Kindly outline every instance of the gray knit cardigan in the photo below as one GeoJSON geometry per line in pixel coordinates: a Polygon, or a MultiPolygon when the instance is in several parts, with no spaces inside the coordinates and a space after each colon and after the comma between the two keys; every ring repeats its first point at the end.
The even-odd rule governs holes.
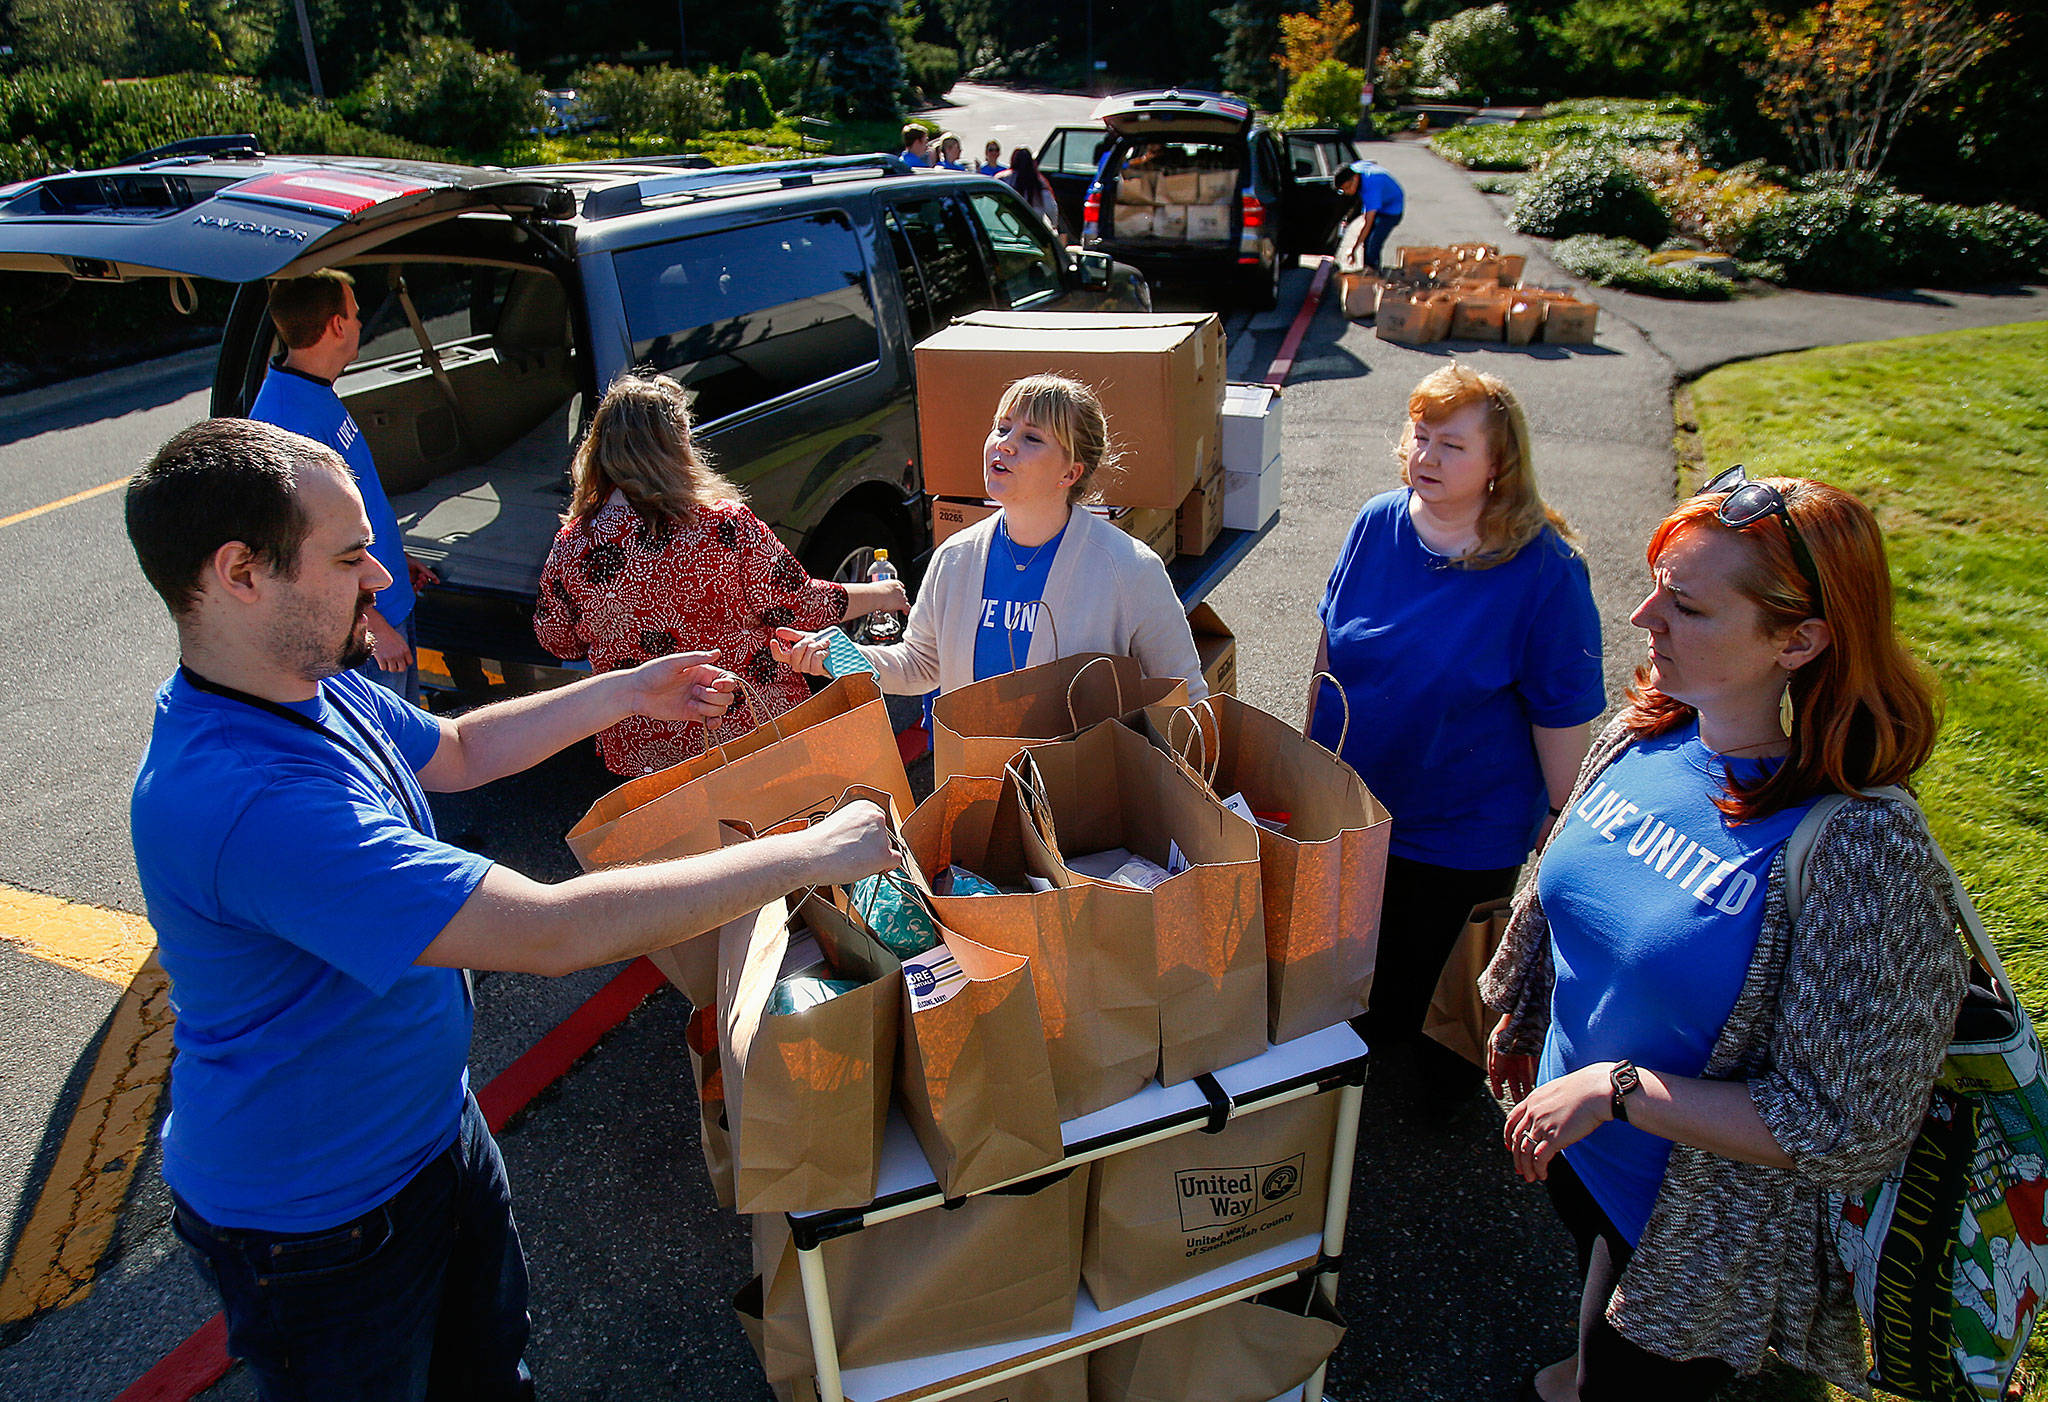
{"type": "MultiPolygon", "coordinates": [[[[1785,906],[1783,851],[1773,860],[1762,927],[1745,981],[1703,1073],[1709,1079],[1745,1080],[1766,1128],[1795,1164],[1791,1170],[1752,1165],[1675,1143],[1648,1225],[1607,1307],[1607,1318],[1624,1337],[1667,1358],[1719,1357],[1747,1373],[1760,1367],[1766,1350],[1859,1396],[1868,1397],[1861,1323],[1830,1227],[1845,1192],[1862,1192],[1900,1162],[1919,1129],[1963,993],[1966,965],[1942,870],[1920,815],[1905,803],[1873,799],[1848,805],[1831,820],[1807,860],[1808,889],[1796,932],[1785,906]]],[[[1520,891],[1504,941],[1479,984],[1486,1004],[1509,1017],[1503,1050],[1538,1054],[1550,1020],[1554,977],[1548,924],[1532,879],[1520,891]]],[[[1608,725],[1589,752],[1566,811],[1633,741],[1618,722],[1608,725]]]]}

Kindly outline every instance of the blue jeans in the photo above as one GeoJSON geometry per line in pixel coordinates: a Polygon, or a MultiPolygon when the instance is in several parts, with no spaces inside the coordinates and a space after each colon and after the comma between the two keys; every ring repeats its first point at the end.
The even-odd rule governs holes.
{"type": "Polygon", "coordinates": [[[467,1099],[457,1140],[385,1203],[356,1219],[321,1232],[293,1233],[214,1227],[178,1200],[172,1223],[203,1277],[219,1292],[227,1319],[229,1353],[247,1362],[264,1402],[415,1402],[430,1399],[532,1399],[534,1384],[521,1358],[529,1333],[527,1272],[498,1148],[473,1097],[467,1099]]]}
{"type": "Polygon", "coordinates": [[[1375,218],[1366,240],[1363,262],[1366,267],[1376,269],[1382,265],[1382,254],[1389,237],[1402,220],[1402,215],[1398,213],[1393,214],[1379,213],[1375,218]]]}

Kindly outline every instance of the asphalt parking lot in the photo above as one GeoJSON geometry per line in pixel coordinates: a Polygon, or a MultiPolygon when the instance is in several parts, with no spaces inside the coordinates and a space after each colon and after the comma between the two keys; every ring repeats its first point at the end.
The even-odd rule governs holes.
{"type": "MultiPolygon", "coordinates": [[[[1893,298],[1776,298],[1717,307],[1676,306],[1604,292],[1601,334],[1593,347],[1391,346],[1325,302],[1308,331],[1286,393],[1282,525],[1212,598],[1239,635],[1241,694],[1280,716],[1299,715],[1315,642],[1314,605],[1356,505],[1395,481],[1392,451],[1409,387],[1452,354],[1501,372],[1528,405],[1545,490],[1584,537],[1605,627],[1610,692],[1617,692],[1637,654],[1625,620],[1641,578],[1640,542],[1674,497],[1671,397],[1676,377],[1740,355],[2048,314],[2039,288],[1994,295],[1908,294],[1893,298]]],[[[138,912],[124,806],[153,691],[174,661],[169,625],[133,567],[120,527],[118,482],[153,445],[202,413],[210,366],[202,353],[0,403],[0,608],[10,646],[0,652],[0,893],[54,929],[76,910],[138,912]]],[[[767,1395],[727,1305],[748,1271],[742,1226],[714,1206],[698,1160],[680,996],[659,989],[502,1135],[535,1281],[533,1363],[546,1397],[728,1399],[767,1395]]],[[[1563,1351],[1574,1298],[1564,1239],[1538,1195],[1514,1183],[1497,1145],[1498,1118],[1483,1101],[1415,1108],[1369,1087],[1341,1301],[1352,1326],[1328,1388],[1333,1399],[1508,1396],[1521,1368],[1563,1351]]],[[[0,1321],[0,1396],[29,1401],[117,1396],[212,1315],[216,1305],[174,1252],[151,1138],[94,1168],[117,1180],[110,1217],[85,1210],[110,1193],[57,1175],[105,1038],[117,1029],[140,963],[61,962],[0,938],[0,1182],[6,1189],[7,1288],[51,1278],[27,1236],[49,1191],[75,1204],[49,1243],[91,1285],[71,1304],[0,1321]]],[[[560,835],[610,781],[581,745],[531,773],[434,804],[443,834],[541,878],[575,871],[560,835]]],[[[472,1078],[486,1084],[607,981],[610,970],[558,981],[508,975],[481,978],[472,1078]]],[[[1379,148],[1411,192],[1398,243],[1489,237],[1540,260],[1540,249],[1501,230],[1499,205],[1416,145],[1379,148]]],[[[1292,273],[1280,310],[1234,327],[1232,375],[1257,377],[1276,350],[1309,276],[1292,273]]],[[[252,1396],[233,1372],[203,1396],[252,1396]]],[[[966,134],[999,129],[994,118],[960,122],[966,134]]],[[[1058,119],[1044,106],[1014,122],[1058,119]]]]}

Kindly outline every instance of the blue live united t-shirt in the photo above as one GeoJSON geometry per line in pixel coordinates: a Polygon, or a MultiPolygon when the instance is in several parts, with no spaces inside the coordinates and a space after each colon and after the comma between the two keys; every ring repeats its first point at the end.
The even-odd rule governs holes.
{"type": "Polygon", "coordinates": [[[328,445],[344,459],[357,484],[373,536],[371,553],[392,577],[392,583],[378,593],[375,606],[392,628],[398,628],[413,611],[415,600],[398,523],[359,427],[330,384],[279,365],[272,365],[248,416],[328,445]]]}
{"type": "Polygon", "coordinates": [[[384,1202],[454,1139],[465,1094],[472,1013],[460,971],[415,963],[482,880],[491,862],[438,840],[417,775],[441,742],[437,721],[352,672],[323,681],[318,699],[292,707],[376,760],[376,752],[342,712],[367,727],[390,763],[367,763],[346,745],[243,702],[197,689],[178,674],[162,687],[132,799],[131,822],[138,872],[176,1010],[170,1115],[163,1130],[163,1176],[174,1191],[213,1225],[298,1233],[338,1226],[384,1202]]]}
{"type": "MultiPolygon", "coordinates": [[[[1589,1064],[1626,1058],[1649,1070],[1693,1078],[1703,1071],[1744,983],[1761,928],[1769,868],[1809,805],[1797,805],[1752,823],[1732,823],[1714,806],[1731,768],[1741,782],[1761,777],[1769,763],[1723,758],[1701,743],[1696,724],[1635,745],[1609,766],[1561,819],[1538,872],[1538,889],[1549,924],[1556,977],[1551,1020],[1537,1079],[1544,1084],[1589,1064]]],[[[1607,1122],[1564,1152],[1573,1169],[1628,1243],[1639,1241],[1660,1188],[1672,1143],[1625,1123],[1607,1122]]]]}
{"type": "Polygon", "coordinates": [[[981,612],[975,635],[974,673],[976,681],[1006,674],[1025,666],[1053,561],[1064,539],[1065,529],[1036,548],[1017,547],[1008,536],[1006,523],[999,518],[987,557],[982,593],[981,612]]]}

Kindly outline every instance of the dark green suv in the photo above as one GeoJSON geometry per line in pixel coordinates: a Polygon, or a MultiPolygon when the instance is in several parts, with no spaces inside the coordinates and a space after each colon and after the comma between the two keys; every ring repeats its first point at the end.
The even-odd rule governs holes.
{"type": "Polygon", "coordinates": [[[929,545],[915,410],[913,344],[956,315],[982,309],[1149,309],[1145,280],[1105,256],[1062,248],[1042,221],[1001,182],[966,173],[912,171],[892,156],[836,157],[710,169],[699,158],[499,169],[332,157],[265,157],[248,137],[183,142],[108,171],[56,175],[0,191],[0,266],[109,282],[151,276],[241,283],[221,345],[211,407],[216,415],[246,413],[276,348],[265,312],[265,278],[345,265],[355,278],[364,324],[361,355],[336,386],[369,443],[412,554],[442,576],[417,609],[426,682],[465,689],[544,684],[555,664],[530,629],[538,578],[567,499],[570,451],[605,385],[631,366],[657,367],[691,388],[701,443],[815,575],[859,578],[877,546],[913,560],[929,545]]]}

